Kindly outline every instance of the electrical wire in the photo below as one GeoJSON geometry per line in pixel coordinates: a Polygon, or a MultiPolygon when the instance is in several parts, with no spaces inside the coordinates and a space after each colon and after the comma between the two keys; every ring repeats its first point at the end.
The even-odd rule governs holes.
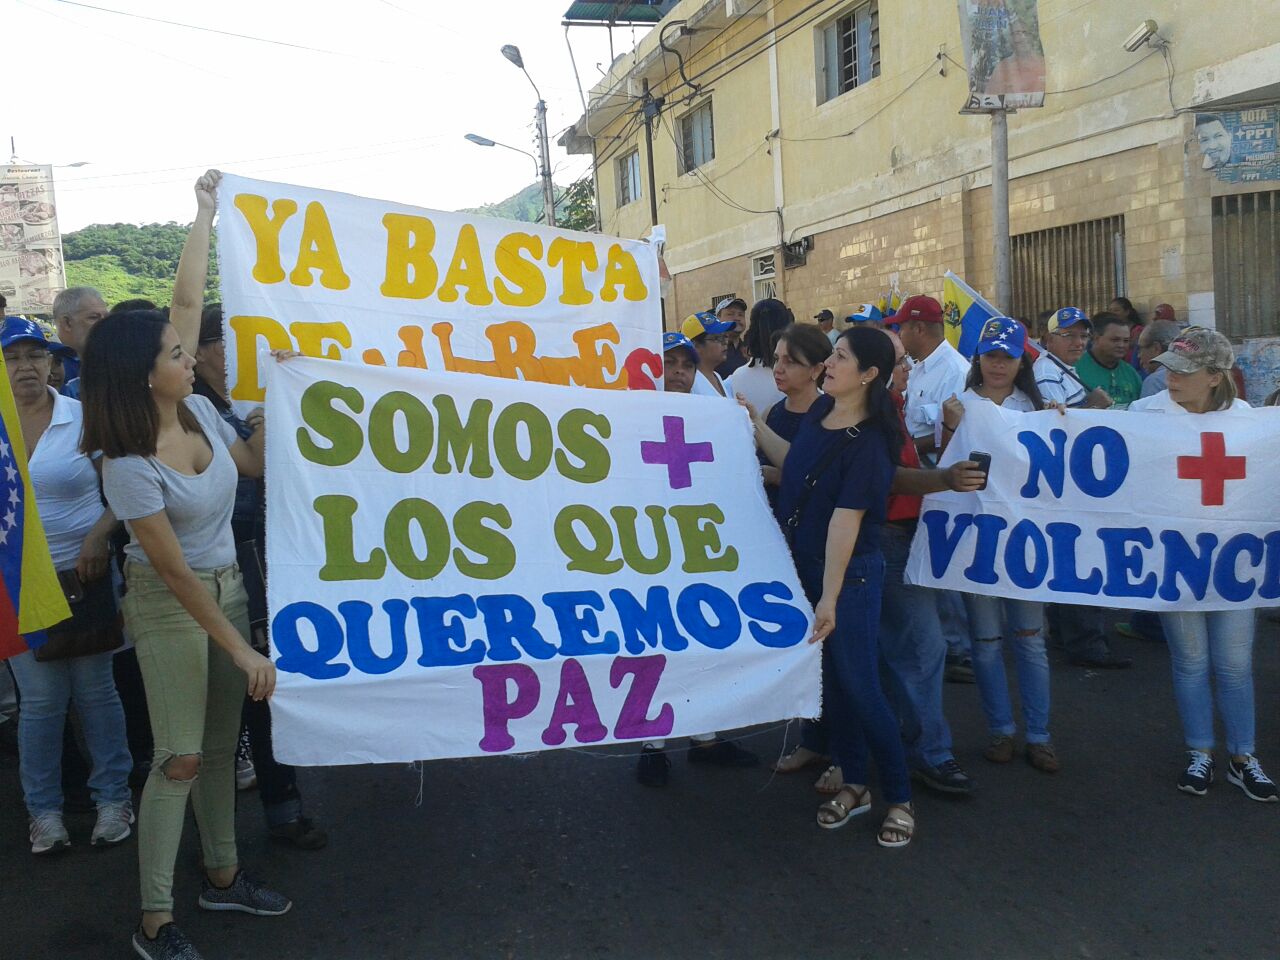
{"type": "MultiPolygon", "coordinates": [[[[685,172],[694,174],[707,188],[710,193],[723,204],[742,212],[754,214],[777,214],[781,213],[776,208],[761,210],[747,207],[739,203],[718,187],[696,166],[685,172]]],[[[678,155],[683,151],[671,128],[669,118],[658,117],[658,126],[665,131],[675,147],[678,155]]]]}
{"type": "Polygon", "coordinates": [[[937,57],[926,65],[925,69],[901,90],[887,101],[879,108],[851,129],[841,133],[818,137],[786,137],[779,134],[777,139],[787,142],[821,142],[845,138],[851,136],[886,110],[932,72],[937,62],[937,57]]]}
{"type": "Polygon", "coordinates": [[[1153,49],[1141,58],[1115,73],[1075,87],[1058,90],[1046,91],[1046,96],[1064,95],[1081,91],[1101,84],[1127,73],[1161,52],[1159,49],[1153,49]]]}
{"type": "MultiPolygon", "coordinates": [[[[718,170],[712,181],[717,183],[740,168],[759,153],[762,147],[768,144],[770,138],[766,137],[762,139],[741,158],[736,164],[723,170],[718,170]]],[[[697,182],[682,185],[666,183],[662,188],[663,192],[685,190],[697,188],[701,185],[697,182]]]]}
{"type": "MultiPolygon", "coordinates": [[[[337,154],[340,150],[328,149],[226,161],[211,163],[202,161],[192,164],[160,168],[67,178],[64,182],[72,183],[137,176],[147,176],[153,174],[195,169],[200,166],[209,169],[218,169],[224,166],[256,163],[282,159],[289,159],[326,154],[337,154]]],[[[424,144],[443,139],[447,135],[434,135],[426,138],[413,138],[365,144],[363,148],[393,146],[408,144],[424,144]]]]}
{"type": "Polygon", "coordinates": [[[49,0],[52,2],[93,11],[202,32],[307,52],[318,53],[390,66],[402,69],[421,71],[427,69],[411,63],[405,63],[349,52],[305,45],[269,38],[261,37],[161,18],[85,3],[80,0],[49,0]]]}

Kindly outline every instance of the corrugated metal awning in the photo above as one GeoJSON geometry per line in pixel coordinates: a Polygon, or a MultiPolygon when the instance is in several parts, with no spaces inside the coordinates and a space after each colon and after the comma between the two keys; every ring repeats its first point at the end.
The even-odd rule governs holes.
{"type": "Polygon", "coordinates": [[[573,3],[562,18],[566,21],[598,23],[657,23],[676,4],[676,0],[597,0],[597,2],[587,2],[582,0],[573,3]]]}

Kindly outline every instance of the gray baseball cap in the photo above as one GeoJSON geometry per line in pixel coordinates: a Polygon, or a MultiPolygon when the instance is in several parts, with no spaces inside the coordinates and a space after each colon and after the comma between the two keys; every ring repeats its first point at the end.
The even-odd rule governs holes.
{"type": "Polygon", "coordinates": [[[1222,371],[1230,370],[1234,364],[1234,354],[1229,340],[1218,331],[1199,326],[1187,327],[1171,344],[1166,351],[1155,358],[1153,362],[1160,364],[1177,373],[1188,374],[1207,368],[1222,371]]]}

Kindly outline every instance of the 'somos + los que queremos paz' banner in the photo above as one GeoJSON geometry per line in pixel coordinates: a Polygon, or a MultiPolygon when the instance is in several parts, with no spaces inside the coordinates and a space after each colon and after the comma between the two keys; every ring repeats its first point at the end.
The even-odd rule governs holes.
{"type": "Polygon", "coordinates": [[[335,764],[486,755],[697,734],[819,712],[820,647],[807,643],[813,615],[761,486],[748,417],[730,400],[655,392],[599,391],[471,376],[299,359],[268,366],[267,541],[272,649],[279,681],[272,703],[276,754],[288,764],[335,764]]]}
{"type": "Polygon", "coordinates": [[[969,404],[942,461],[944,466],[978,451],[992,454],[988,488],[978,493],[942,493],[925,498],[907,570],[910,583],[1018,599],[1130,609],[1203,611],[1272,605],[1280,601],[1280,407],[1201,414],[1069,410],[1064,417],[1055,411],[1016,413],[982,402],[969,404]]]}
{"type": "Polygon", "coordinates": [[[485,374],[514,379],[594,387],[652,389],[661,378],[661,311],[657,251],[647,243],[454,213],[227,175],[219,188],[218,246],[224,317],[229,396],[244,406],[264,399],[255,356],[263,349],[295,349],[306,355],[378,365],[485,374]]]}

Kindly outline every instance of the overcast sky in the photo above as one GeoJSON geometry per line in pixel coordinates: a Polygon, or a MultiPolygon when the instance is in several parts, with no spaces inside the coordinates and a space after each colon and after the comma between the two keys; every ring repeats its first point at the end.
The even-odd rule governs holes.
{"type": "MultiPolygon", "coordinates": [[[[95,222],[188,222],[195,213],[190,184],[208,166],[252,176],[450,210],[503,199],[536,179],[534,161],[505,149],[478,147],[462,139],[470,131],[536,153],[532,119],[536,97],[524,75],[499,54],[502,44],[516,44],[548,104],[555,181],[565,186],[589,170],[589,157],[567,157],[553,141],[583,111],[560,20],[571,0],[215,0],[86,0],[93,6],[135,14],[127,17],[57,0],[0,0],[0,33],[20,40],[7,66],[1,134],[15,138],[18,157],[27,162],[63,164],[87,160],[87,167],[54,170],[60,228],[65,233],[95,222]],[[329,51],[304,50],[138,19],[141,15],[329,51]]],[[[602,27],[573,27],[569,32],[584,89],[589,90],[609,64],[609,35],[602,27]]],[[[642,31],[623,27],[613,31],[617,53],[629,52],[642,31]]]]}

